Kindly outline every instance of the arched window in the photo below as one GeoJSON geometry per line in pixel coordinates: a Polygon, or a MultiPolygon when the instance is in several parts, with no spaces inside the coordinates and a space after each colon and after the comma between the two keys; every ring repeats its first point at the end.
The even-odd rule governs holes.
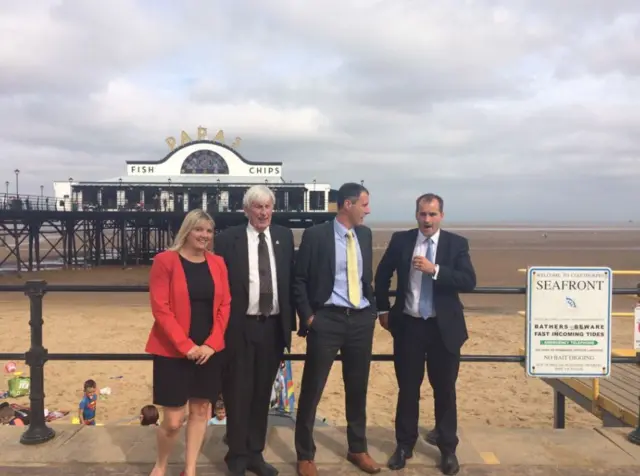
{"type": "Polygon", "coordinates": [[[184,161],[181,168],[181,174],[229,174],[229,169],[225,160],[216,152],[209,150],[200,150],[190,154],[184,161]]]}

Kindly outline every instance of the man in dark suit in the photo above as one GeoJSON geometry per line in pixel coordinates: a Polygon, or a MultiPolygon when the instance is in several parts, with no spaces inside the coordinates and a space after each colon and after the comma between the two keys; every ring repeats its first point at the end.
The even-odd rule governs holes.
{"type": "Polygon", "coordinates": [[[270,224],[275,200],[273,192],[263,184],[249,188],[242,203],[249,223],[228,228],[214,238],[215,253],[223,257],[228,268],[231,297],[231,315],[225,336],[226,354],[223,382],[223,396],[227,414],[227,443],[229,448],[225,460],[231,473],[235,475],[244,475],[247,469],[261,476],[275,476],[279,472],[264,460],[262,453],[265,447],[269,407],[272,388],[285,348],[291,349],[291,331],[296,329],[295,310],[290,290],[294,269],[294,241],[292,231],[286,227],[270,224]]]}
{"type": "Polygon", "coordinates": [[[459,369],[461,348],[468,336],[459,292],[471,292],[476,287],[476,274],[470,258],[468,241],[464,237],[439,229],[443,216],[443,198],[434,194],[424,194],[416,200],[416,218],[419,228],[394,233],[377,269],[375,281],[375,290],[380,324],[392,333],[394,344],[394,363],[399,389],[396,412],[396,434],[397,448],[388,463],[390,469],[402,469],[411,456],[418,437],[418,427],[420,388],[424,378],[426,352],[426,369],[434,395],[437,443],[442,455],[440,468],[444,474],[453,475],[460,470],[455,453],[458,443],[457,433],[456,384],[459,369]],[[397,276],[396,299],[390,311],[389,294],[391,279],[395,271],[397,276]]]}
{"type": "Polygon", "coordinates": [[[317,471],[314,461],[316,447],[313,438],[313,432],[316,410],[337,352],[341,352],[346,399],[347,438],[349,450],[346,458],[363,471],[373,474],[381,469],[367,453],[366,426],[366,404],[374,328],[377,315],[373,296],[372,234],[370,229],[361,224],[369,211],[369,193],[361,184],[348,183],[339,188],[337,197],[338,213],[334,220],[305,229],[297,255],[294,290],[297,311],[300,319],[300,334],[307,337],[306,357],[299,396],[295,433],[295,444],[298,462],[298,476],[315,476],[317,471]]]}

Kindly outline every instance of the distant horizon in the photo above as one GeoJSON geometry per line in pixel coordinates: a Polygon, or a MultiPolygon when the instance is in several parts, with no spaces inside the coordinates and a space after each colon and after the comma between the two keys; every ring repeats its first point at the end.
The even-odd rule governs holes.
{"type": "MultiPolygon", "coordinates": [[[[640,226],[640,221],[626,220],[628,221],[614,220],[580,221],[572,221],[559,219],[553,220],[532,220],[530,221],[522,220],[448,220],[445,218],[442,223],[443,228],[449,226],[458,226],[462,225],[467,226],[493,226],[498,225],[503,226],[507,225],[512,226],[546,226],[550,225],[557,226],[580,226],[603,227],[614,225],[621,226],[640,226]]],[[[409,220],[403,220],[365,219],[365,224],[370,225],[400,225],[415,224],[415,221],[409,220]]]]}

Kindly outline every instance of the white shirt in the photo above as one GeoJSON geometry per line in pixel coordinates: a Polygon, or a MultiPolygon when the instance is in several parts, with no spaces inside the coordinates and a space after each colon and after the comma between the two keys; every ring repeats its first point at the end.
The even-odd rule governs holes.
{"type": "MultiPolygon", "coordinates": [[[[248,248],[249,270],[249,303],[247,311],[247,315],[260,315],[259,306],[260,286],[258,253],[259,237],[259,232],[249,223],[247,227],[248,248]]],[[[273,303],[271,315],[280,314],[279,306],[277,284],[277,274],[275,257],[269,227],[264,232],[269,254],[273,294],[273,303]]]]}
{"type": "MultiPolygon", "coordinates": [[[[407,314],[417,318],[421,318],[419,310],[419,303],[421,291],[421,286],[423,273],[421,271],[411,267],[409,273],[408,287],[405,298],[405,305],[404,312],[407,314]]],[[[412,256],[426,256],[428,244],[428,238],[418,230],[417,237],[412,256]]],[[[439,228],[431,238],[433,242],[432,247],[433,262],[435,263],[437,254],[437,250],[440,233],[439,228]]],[[[436,270],[433,277],[434,281],[437,279],[439,268],[436,264],[436,270]]]]}

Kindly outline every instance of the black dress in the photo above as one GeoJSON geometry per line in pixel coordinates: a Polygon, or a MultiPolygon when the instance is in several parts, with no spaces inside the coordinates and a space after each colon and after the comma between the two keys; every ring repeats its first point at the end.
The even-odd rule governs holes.
{"type": "MultiPolygon", "coordinates": [[[[204,365],[198,365],[193,361],[186,358],[175,358],[153,355],[153,403],[160,406],[169,407],[182,407],[192,398],[205,399],[215,402],[221,390],[221,366],[219,360],[219,356],[216,352],[204,365]]],[[[191,320],[189,332],[189,336],[196,345],[202,345],[212,332],[213,326],[213,317],[214,283],[210,273],[207,261],[200,263],[191,262],[180,256],[180,260],[185,273],[190,300],[191,310],[191,320]]]]}

